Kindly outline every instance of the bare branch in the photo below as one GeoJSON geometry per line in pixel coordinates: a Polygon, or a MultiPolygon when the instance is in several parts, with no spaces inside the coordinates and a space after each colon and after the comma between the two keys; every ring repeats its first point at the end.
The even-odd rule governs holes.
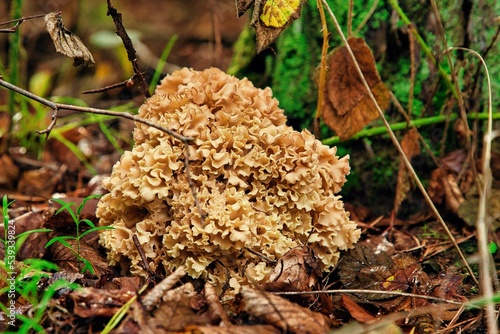
{"type": "Polygon", "coordinates": [[[138,79],[139,86],[142,92],[145,97],[149,97],[151,96],[148,89],[148,86],[144,78],[139,69],[138,61],[136,55],[136,51],[133,45],[132,41],[126,31],[123,25],[122,18],[122,14],[116,10],[113,6],[111,0],[107,0],[108,10],[107,15],[112,17],[112,18],[117,30],[116,33],[121,38],[125,48],[127,52],[128,58],[132,64],[134,72],[138,79]]]}
{"type": "Polygon", "coordinates": [[[12,27],[8,28],[0,29],[0,33],[12,33],[16,32],[19,27],[24,21],[32,19],[44,17],[46,15],[44,14],[39,14],[37,15],[29,16],[18,18],[20,19],[11,20],[3,22],[0,23],[0,26],[7,25],[13,23],[17,23],[12,27]]]}

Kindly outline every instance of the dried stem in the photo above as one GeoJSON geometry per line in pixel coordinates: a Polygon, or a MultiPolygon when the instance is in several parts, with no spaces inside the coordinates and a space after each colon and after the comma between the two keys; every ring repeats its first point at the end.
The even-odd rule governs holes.
{"type": "Polygon", "coordinates": [[[329,41],[329,34],[323,7],[322,2],[318,1],[317,3],[321,21],[323,42],[322,43],[322,48],[320,70],[318,84],[318,96],[317,107],[314,122],[314,133],[317,138],[320,138],[321,133],[320,130],[320,118],[322,114],[323,110],[324,102],[324,96],[325,84],[327,68],[327,56],[329,41]]]}
{"type": "Polygon", "coordinates": [[[493,301],[493,290],[491,276],[496,276],[496,270],[491,270],[495,268],[488,248],[488,231],[490,227],[489,218],[487,214],[487,208],[491,193],[492,175],[490,166],[491,156],[491,143],[494,138],[499,135],[497,131],[493,132],[492,107],[492,97],[491,84],[489,72],[484,59],[475,51],[464,48],[457,47],[452,49],[468,51],[478,57],[484,68],[486,73],[488,92],[488,112],[489,116],[487,124],[487,130],[483,140],[483,147],[482,170],[483,178],[479,201],[479,205],[476,225],[478,244],[480,259],[479,264],[482,294],[486,300],[491,301],[485,305],[488,330],[488,333],[493,334],[498,333],[498,328],[496,322],[495,305],[493,301]]]}
{"type": "Polygon", "coordinates": [[[472,280],[479,286],[479,282],[475,276],[473,271],[457,243],[453,235],[426,191],[423,185],[403,150],[391,127],[373,94],[363,74],[348,42],[335,16],[326,0],[322,0],[333,21],[336,28],[352,60],[357,72],[360,77],[363,84],[370,99],[374,104],[378,112],[380,117],[383,122],[394,145],[398,151],[404,163],[416,184],[421,191],[425,199],[436,218],[440,223],[453,244],[470,275],[472,280]]]}
{"type": "Polygon", "coordinates": [[[133,45],[132,41],[126,31],[123,25],[122,18],[122,14],[116,10],[113,6],[111,0],[107,0],[108,10],[107,15],[112,17],[112,18],[117,30],[116,33],[121,38],[125,48],[127,52],[128,58],[132,64],[134,72],[137,77],[139,82],[139,86],[143,94],[147,98],[151,96],[148,89],[148,86],[139,68],[138,61],[136,55],[136,51],[133,45]]]}
{"type": "Polygon", "coordinates": [[[36,132],[39,134],[44,134],[48,137],[51,131],[57,123],[57,118],[59,110],[70,110],[87,113],[110,116],[125,118],[150,126],[166,133],[179,140],[184,144],[185,154],[185,169],[188,180],[194,199],[196,205],[199,212],[202,223],[204,225],[204,214],[197,197],[196,190],[192,181],[189,165],[189,143],[193,141],[194,138],[182,136],[174,131],[138,116],[126,113],[93,108],[70,105],[52,102],[14,85],[7,82],[0,76],[0,85],[15,92],[27,97],[53,109],[52,121],[48,127],[44,130],[36,132]]]}
{"type": "Polygon", "coordinates": [[[0,26],[9,24],[13,23],[17,23],[12,27],[3,29],[0,29],[0,33],[12,33],[16,32],[19,27],[24,21],[32,19],[44,17],[47,14],[39,14],[37,15],[22,17],[18,19],[11,20],[0,23],[0,26]]]}

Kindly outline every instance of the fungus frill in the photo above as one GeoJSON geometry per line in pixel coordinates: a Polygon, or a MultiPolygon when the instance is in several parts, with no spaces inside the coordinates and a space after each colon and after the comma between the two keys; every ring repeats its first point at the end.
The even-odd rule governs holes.
{"type": "Polygon", "coordinates": [[[182,135],[195,138],[189,147],[189,169],[199,202],[205,216],[202,222],[196,206],[185,169],[185,151],[182,143],[166,133],[138,123],[134,132],[135,145],[131,151],[125,152],[103,185],[109,192],[100,201],[97,212],[101,225],[111,225],[115,229],[102,231],[100,242],[107,248],[109,262],[129,267],[134,274],[145,275],[140,256],[132,240],[132,235],[136,233],[152,271],[168,271],[185,264],[189,275],[195,278],[202,276],[219,285],[228,282],[236,290],[247,281],[246,275],[261,283],[272,269],[265,261],[247,250],[251,249],[273,259],[277,259],[292,248],[307,243],[320,261],[323,270],[327,271],[337,262],[340,250],[351,248],[361,233],[350,219],[338,194],[349,172],[348,157],[338,158],[336,149],[325,146],[306,130],[298,132],[286,125],[286,118],[269,88],[257,90],[247,78],[240,80],[214,68],[201,71],[182,69],[165,78],[157,88],[155,93],[139,110],[140,116],[177,132],[182,135]]]}

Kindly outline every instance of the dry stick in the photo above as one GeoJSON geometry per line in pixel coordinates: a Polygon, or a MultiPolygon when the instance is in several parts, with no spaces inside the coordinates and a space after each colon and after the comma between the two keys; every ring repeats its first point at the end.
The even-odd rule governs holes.
{"type": "MultiPolygon", "coordinates": [[[[126,113],[94,108],[76,106],[52,102],[36,95],[19,87],[4,81],[2,77],[0,77],[0,85],[47,106],[56,111],[59,110],[72,110],[87,113],[111,116],[126,118],[149,126],[165,132],[186,144],[194,140],[194,138],[182,136],[174,131],[159,125],[146,119],[142,118],[138,116],[126,113]]],[[[36,132],[39,134],[43,134],[48,133],[52,130],[53,126],[49,126],[46,130],[36,132]]],[[[53,124],[56,118],[53,114],[53,124]]]]}
{"type": "Polygon", "coordinates": [[[320,16],[322,29],[322,38],[323,36],[321,59],[320,70],[318,84],[318,99],[316,112],[314,120],[314,133],[317,138],[320,138],[321,133],[320,130],[320,117],[321,117],[324,104],[324,96],[325,84],[327,68],[327,59],[329,34],[323,7],[321,1],[318,1],[317,4],[320,16]]]}
{"type": "Polygon", "coordinates": [[[117,30],[116,33],[121,38],[127,52],[128,59],[132,64],[135,75],[136,74],[139,81],[139,86],[142,92],[145,97],[149,97],[151,96],[148,89],[148,86],[144,78],[139,69],[138,61],[136,55],[136,51],[130,38],[125,29],[123,25],[122,18],[122,14],[117,11],[113,6],[111,0],[107,0],[108,10],[107,15],[112,17],[112,18],[117,30]]]}
{"type": "Polygon", "coordinates": [[[437,297],[430,296],[426,295],[422,295],[398,291],[367,290],[361,289],[334,289],[332,290],[303,291],[293,291],[275,292],[271,292],[272,294],[279,295],[303,295],[326,294],[339,294],[343,293],[360,294],[373,294],[388,295],[409,297],[416,298],[431,300],[451,304],[462,306],[464,303],[437,297]]]}
{"type": "MultiPolygon", "coordinates": [[[[490,255],[488,247],[488,229],[489,225],[487,221],[487,206],[491,193],[491,189],[492,177],[490,165],[491,157],[491,142],[498,134],[498,130],[493,133],[492,126],[492,97],[490,75],[486,64],[483,58],[475,51],[464,48],[457,47],[450,49],[464,50],[473,54],[479,58],[485,70],[486,74],[488,89],[488,114],[489,114],[486,133],[483,139],[483,151],[482,168],[483,176],[482,189],[480,194],[477,221],[476,225],[479,247],[480,261],[479,265],[481,284],[481,290],[485,299],[492,301],[486,304],[486,310],[488,330],[490,334],[498,333],[498,329],[495,319],[495,309],[493,301],[493,291],[490,273],[490,268],[494,267],[490,255]]],[[[494,269],[492,275],[496,275],[494,269]]]]}
{"type": "Polygon", "coordinates": [[[54,110],[51,123],[45,130],[37,131],[38,134],[45,134],[48,136],[56,123],[59,110],[72,110],[87,113],[111,116],[120,117],[132,120],[136,122],[144,124],[157,129],[166,133],[181,141],[184,145],[185,151],[185,169],[189,185],[203,225],[205,215],[202,210],[196,194],[196,190],[192,181],[189,165],[189,143],[194,140],[194,138],[182,136],[174,131],[138,116],[126,113],[93,108],[83,107],[52,102],[14,85],[7,82],[0,76],[0,85],[27,97],[49,107],[54,110]]]}
{"type": "Polygon", "coordinates": [[[402,159],[415,182],[421,191],[426,201],[430,207],[436,218],[440,223],[453,244],[474,282],[479,286],[479,283],[472,270],[455,240],[450,230],[447,226],[425,189],[398,141],[377,101],[374,96],[363,74],[348,42],[334,14],[326,1],[327,0],[322,0],[329,13],[340,36],[353,62],[357,72],[371,100],[375,105],[380,117],[384,124],[390,136],[402,159]]]}
{"type": "Polygon", "coordinates": [[[155,275],[155,271],[154,273],[150,268],[149,263],[148,265],[147,259],[142,248],[142,246],[136,234],[134,233],[132,236],[133,241],[140,256],[144,266],[144,268],[150,276],[151,275],[155,275]]]}
{"type": "MultiPolygon", "coordinates": [[[[105,92],[116,88],[125,87],[130,87],[134,85],[134,80],[137,76],[135,73],[132,77],[124,81],[106,86],[100,88],[83,91],[82,94],[93,94],[105,92]]],[[[140,73],[144,75],[145,72],[140,73]]]]}
{"type": "Polygon", "coordinates": [[[2,29],[0,29],[1,34],[2,33],[11,33],[15,32],[24,21],[32,19],[44,17],[47,14],[39,14],[37,15],[22,17],[18,19],[7,21],[0,23],[0,26],[7,25],[7,24],[16,23],[13,27],[2,29]]]}

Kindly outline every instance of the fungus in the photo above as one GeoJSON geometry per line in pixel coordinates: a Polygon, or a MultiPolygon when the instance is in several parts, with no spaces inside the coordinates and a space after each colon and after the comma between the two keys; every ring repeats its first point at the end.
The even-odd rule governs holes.
{"type": "Polygon", "coordinates": [[[220,286],[228,284],[236,291],[247,282],[246,274],[258,282],[263,282],[272,270],[271,266],[253,253],[257,252],[271,259],[278,259],[293,247],[308,244],[319,260],[322,270],[327,271],[338,261],[340,251],[351,248],[360,236],[360,232],[345,210],[338,194],[349,172],[348,157],[338,158],[336,149],[325,146],[306,130],[298,132],[286,125],[286,118],[269,88],[257,90],[247,78],[240,80],[214,68],[201,71],[182,69],[166,77],[139,111],[140,116],[195,140],[189,145],[189,165],[192,181],[205,218],[200,218],[185,169],[185,150],[180,140],[138,122],[134,134],[135,144],[132,151],[127,151],[115,165],[111,175],[102,184],[110,192],[101,198],[97,212],[101,225],[111,225],[116,229],[102,231],[100,242],[107,250],[110,263],[129,267],[133,274],[146,275],[131,236],[137,234],[151,270],[167,272],[185,264],[188,275],[195,278],[202,277],[220,286]]]}

